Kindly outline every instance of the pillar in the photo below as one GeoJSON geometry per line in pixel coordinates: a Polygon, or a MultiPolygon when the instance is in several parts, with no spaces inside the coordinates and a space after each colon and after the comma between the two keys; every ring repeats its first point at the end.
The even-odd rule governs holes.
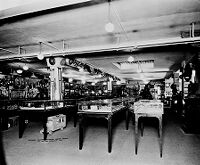
{"type": "Polygon", "coordinates": [[[64,58],[58,57],[50,57],[46,59],[47,61],[47,66],[50,67],[50,99],[53,100],[61,100],[63,99],[62,82],[62,73],[61,60],[64,58]]]}

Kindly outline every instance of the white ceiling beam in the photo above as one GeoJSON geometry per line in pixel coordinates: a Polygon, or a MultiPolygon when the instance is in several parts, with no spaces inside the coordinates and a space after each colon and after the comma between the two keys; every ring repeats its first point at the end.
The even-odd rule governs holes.
{"type": "MultiPolygon", "coordinates": [[[[43,1],[35,2],[36,3],[31,2],[27,2],[24,4],[19,5],[15,7],[10,8],[2,10],[0,6],[0,19],[1,20],[13,17],[22,15],[27,14],[44,11],[47,10],[53,9],[61,7],[65,7],[73,5],[77,5],[83,3],[89,2],[93,0],[58,0],[54,1],[44,0],[43,1]]],[[[4,3],[6,3],[5,1],[4,3]]]]}

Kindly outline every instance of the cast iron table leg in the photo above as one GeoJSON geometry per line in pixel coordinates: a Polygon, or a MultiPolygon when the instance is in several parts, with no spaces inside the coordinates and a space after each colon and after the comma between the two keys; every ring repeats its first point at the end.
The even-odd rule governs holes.
{"type": "Polygon", "coordinates": [[[83,117],[84,116],[80,115],[79,129],[79,150],[82,150],[83,144],[83,117]]]}
{"type": "Polygon", "coordinates": [[[112,118],[110,115],[108,118],[108,152],[111,153],[112,145],[112,118]]]}

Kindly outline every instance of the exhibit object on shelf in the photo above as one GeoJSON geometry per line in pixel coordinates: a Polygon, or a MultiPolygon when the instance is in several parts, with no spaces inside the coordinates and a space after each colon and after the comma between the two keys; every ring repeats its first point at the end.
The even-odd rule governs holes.
{"type": "MultiPolygon", "coordinates": [[[[47,124],[46,123],[47,127],[47,132],[50,134],[55,131],[58,130],[63,130],[66,126],[66,115],[60,114],[59,115],[53,116],[48,117],[47,124]]],[[[43,129],[39,132],[42,133],[43,133],[43,129]]]]}

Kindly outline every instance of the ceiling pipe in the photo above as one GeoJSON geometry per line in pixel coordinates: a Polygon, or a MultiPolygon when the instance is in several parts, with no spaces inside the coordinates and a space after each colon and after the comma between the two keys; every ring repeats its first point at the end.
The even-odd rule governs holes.
{"type": "MultiPolygon", "coordinates": [[[[117,51],[131,49],[131,50],[147,48],[153,47],[166,46],[180,45],[189,44],[200,43],[200,37],[192,37],[190,38],[174,38],[162,40],[154,40],[141,42],[135,43],[136,42],[123,43],[115,45],[106,45],[91,47],[76,48],[72,48],[65,50],[66,51],[56,49],[57,51],[46,52],[42,53],[45,56],[43,57],[58,56],[63,56],[78,55],[88,53],[94,53],[110,51],[117,51]]],[[[3,48],[0,48],[2,50],[12,53],[12,55],[4,55],[0,56],[0,60],[9,59],[14,59],[19,58],[19,57],[18,53],[13,52],[3,48]]],[[[23,57],[26,58],[31,58],[36,57],[39,55],[36,53],[26,53],[28,54],[23,54],[23,57]]]]}
{"type": "Polygon", "coordinates": [[[47,42],[40,41],[40,43],[44,44],[45,45],[55,49],[59,51],[61,50],[51,44],[47,42]]]}
{"type": "Polygon", "coordinates": [[[15,52],[13,52],[7,49],[1,48],[0,49],[1,50],[14,54],[18,54],[15,52]]]}

